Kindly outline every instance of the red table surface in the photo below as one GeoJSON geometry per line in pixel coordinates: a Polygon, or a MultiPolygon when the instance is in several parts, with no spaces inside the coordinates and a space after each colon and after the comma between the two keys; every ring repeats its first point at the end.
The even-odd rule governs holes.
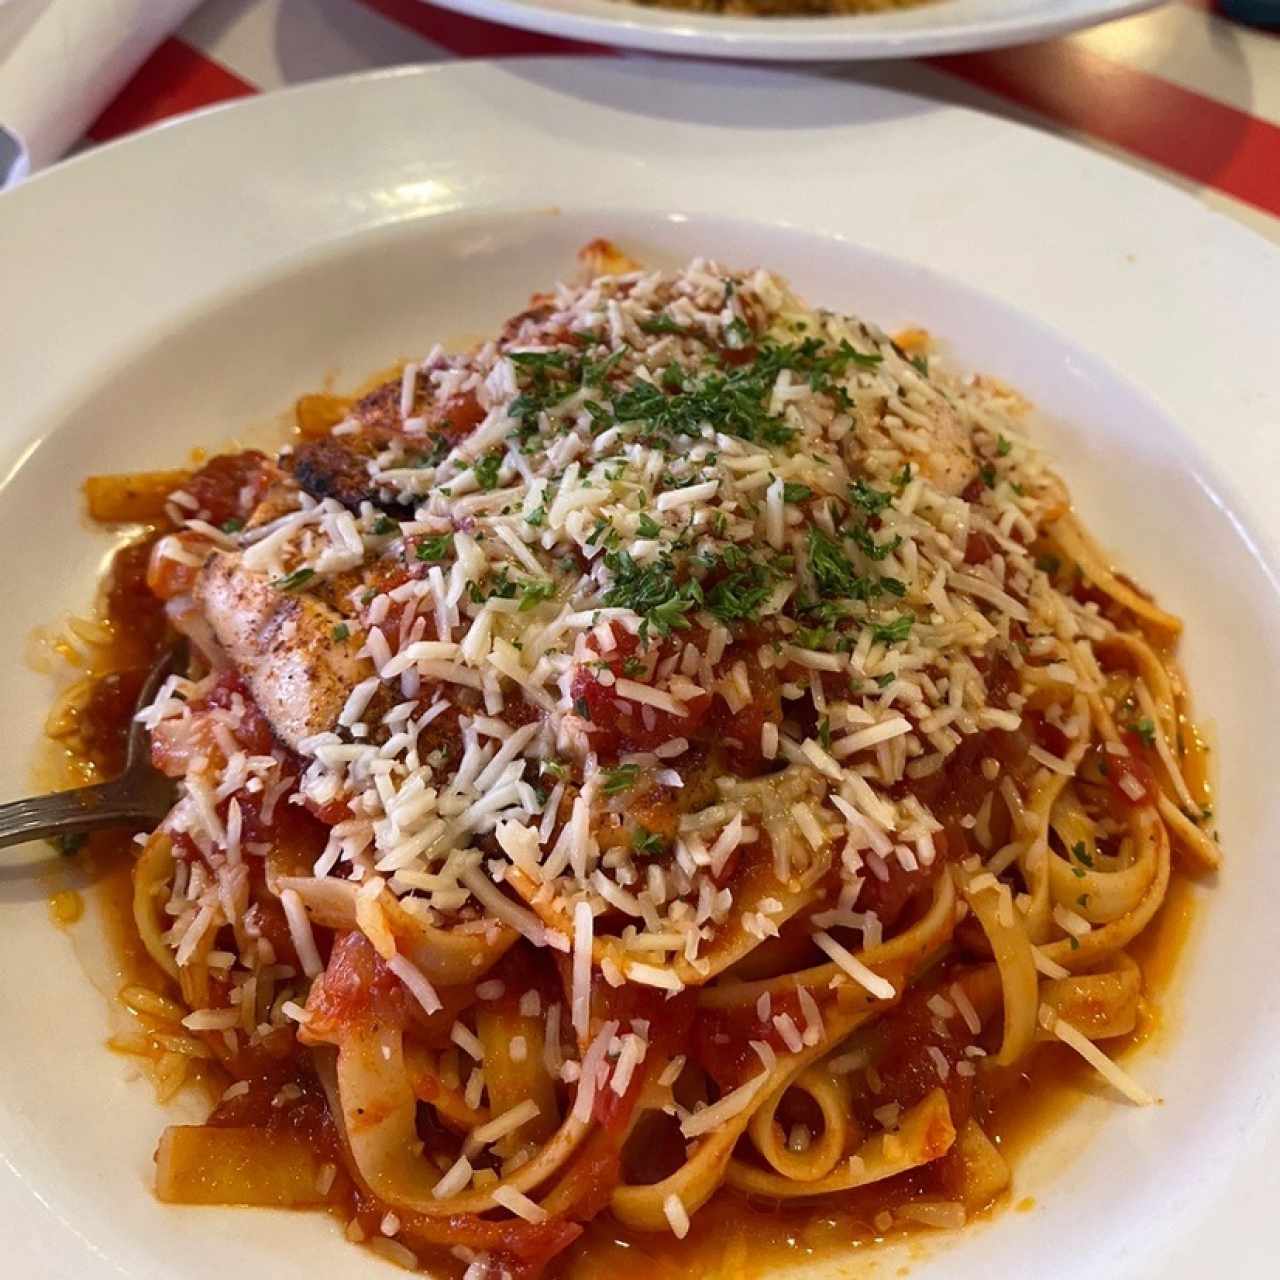
{"type": "MultiPolygon", "coordinates": [[[[1075,137],[1193,189],[1210,204],[1280,242],[1280,37],[1229,22],[1214,12],[1212,0],[1181,0],[1147,13],[1063,38],[1004,50],[930,58],[899,64],[894,78],[902,87],[971,104],[1075,137]]],[[[89,142],[106,141],[183,112],[324,75],[421,60],[569,53],[608,56],[606,48],[496,25],[412,0],[207,0],[179,32],[162,44],[90,129],[89,142]]]]}

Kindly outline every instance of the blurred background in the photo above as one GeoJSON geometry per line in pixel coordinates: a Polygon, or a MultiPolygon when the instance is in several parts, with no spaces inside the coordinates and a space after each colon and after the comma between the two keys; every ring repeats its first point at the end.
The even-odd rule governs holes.
{"type": "MultiPolygon", "coordinates": [[[[503,10],[547,27],[538,0],[449,0],[450,9],[404,0],[0,0],[0,173],[10,183],[61,158],[196,109],[318,78],[414,62],[564,53],[636,57],[629,51],[480,19],[473,12],[503,10]]],[[[1116,21],[1033,43],[897,60],[793,64],[798,73],[865,77],[947,101],[958,101],[1079,140],[1195,192],[1206,204],[1280,241],[1280,35],[1280,0],[1173,0],[1116,21]]],[[[943,23],[954,0],[940,0],[928,11],[943,23]]],[[[570,11],[574,0],[551,0],[570,11]]]]}

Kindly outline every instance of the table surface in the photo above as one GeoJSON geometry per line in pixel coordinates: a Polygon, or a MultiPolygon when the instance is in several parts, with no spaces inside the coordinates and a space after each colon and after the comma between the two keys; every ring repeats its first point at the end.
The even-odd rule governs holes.
{"type": "MultiPolygon", "coordinates": [[[[1234,23],[1214,12],[1212,0],[1175,0],[1158,9],[1063,38],[1005,50],[849,68],[848,76],[870,75],[907,90],[984,109],[1083,142],[1190,190],[1205,203],[1280,244],[1280,37],[1234,23]]],[[[398,64],[547,53],[607,54],[610,50],[487,23],[412,0],[207,0],[175,35],[164,42],[90,129],[86,146],[109,140],[185,111],[322,77],[398,64]]]]}

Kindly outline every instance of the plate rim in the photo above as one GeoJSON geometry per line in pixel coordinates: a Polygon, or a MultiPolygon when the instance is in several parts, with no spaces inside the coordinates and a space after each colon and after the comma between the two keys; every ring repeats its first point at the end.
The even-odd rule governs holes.
{"type": "Polygon", "coordinates": [[[547,6],[539,0],[421,0],[467,16],[544,34],[644,51],[708,58],[749,59],[785,62],[843,62],[883,60],[994,50],[1046,39],[1129,17],[1159,6],[1166,0],[1094,0],[1092,11],[1056,12],[1050,2],[1041,13],[971,22],[954,21],[933,27],[895,29],[885,26],[859,29],[859,24],[889,15],[842,15],[760,19],[644,7],[620,0],[586,0],[586,11],[547,6]],[[767,33],[758,29],[761,21],[770,24],[767,33]],[[620,10],[616,16],[606,11],[612,6],[620,10]]]}

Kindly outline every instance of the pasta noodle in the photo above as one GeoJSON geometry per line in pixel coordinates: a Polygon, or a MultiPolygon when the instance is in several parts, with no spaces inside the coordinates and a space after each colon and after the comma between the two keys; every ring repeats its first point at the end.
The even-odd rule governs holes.
{"type": "MultiPolygon", "coordinates": [[[[806,306],[775,276],[697,261],[676,272],[647,271],[603,240],[584,249],[584,281],[539,295],[491,342],[464,356],[434,350],[361,398],[303,397],[291,449],[214,458],[198,470],[90,481],[95,514],[153,524],[116,562],[96,646],[136,632],[130,672],[175,629],[190,638],[193,662],[142,710],[156,766],[181,781],[177,806],[141,843],[133,870],[133,929],[167,991],[134,984],[122,994],[167,1093],[204,1062],[227,1079],[207,1125],[167,1129],[158,1152],[157,1194],[169,1202],[344,1206],[352,1239],[375,1238],[400,1263],[526,1277],[561,1265],[594,1218],[684,1240],[722,1198],[866,1206],[870,1228],[958,1226],[996,1200],[1012,1178],[990,1120],[1001,1082],[1047,1049],[1078,1053],[1131,1102],[1150,1096],[1095,1045],[1137,1031],[1150,995],[1132,949],[1162,909],[1173,874],[1219,867],[1203,748],[1172,647],[1182,624],[1108,563],[1027,432],[1027,404],[995,380],[953,372],[918,330],[897,342],[867,322],[806,306]]],[[[50,731],[92,760],[101,727],[129,706],[123,674],[91,669],[62,701],[50,731]]]]}

